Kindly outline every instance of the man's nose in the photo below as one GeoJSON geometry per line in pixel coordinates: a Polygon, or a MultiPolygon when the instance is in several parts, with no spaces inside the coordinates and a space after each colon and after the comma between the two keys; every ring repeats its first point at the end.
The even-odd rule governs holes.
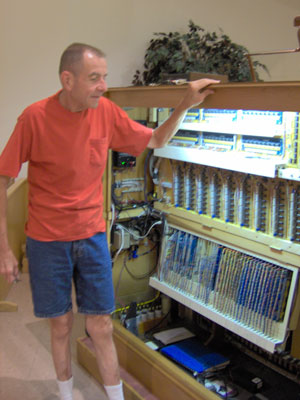
{"type": "Polygon", "coordinates": [[[101,91],[106,91],[107,89],[107,84],[105,80],[103,79],[102,78],[99,82],[98,86],[97,87],[98,90],[101,91]]]}

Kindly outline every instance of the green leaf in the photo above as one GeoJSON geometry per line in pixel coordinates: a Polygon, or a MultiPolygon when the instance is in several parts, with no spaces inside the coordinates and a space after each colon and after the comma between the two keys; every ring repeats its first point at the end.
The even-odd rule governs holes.
{"type": "MultiPolygon", "coordinates": [[[[150,39],[149,44],[144,56],[144,72],[136,71],[133,82],[137,84],[142,84],[156,83],[162,81],[162,72],[172,73],[176,72],[195,71],[218,73],[227,74],[230,80],[235,81],[244,81],[251,80],[251,75],[246,55],[248,51],[244,46],[233,42],[220,28],[219,33],[215,32],[207,32],[191,20],[188,21],[188,31],[184,33],[175,32],[163,33],[165,32],[154,33],[154,38],[150,39]]],[[[268,72],[267,67],[259,62],[253,60],[253,66],[257,79],[259,80],[258,70],[261,69],[268,72]]]]}

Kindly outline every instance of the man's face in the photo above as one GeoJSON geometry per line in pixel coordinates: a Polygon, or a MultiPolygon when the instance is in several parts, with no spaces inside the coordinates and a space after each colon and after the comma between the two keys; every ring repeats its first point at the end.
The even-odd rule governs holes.
{"type": "Polygon", "coordinates": [[[73,75],[73,82],[69,94],[72,105],[73,111],[82,111],[88,108],[97,108],[100,97],[104,94],[107,89],[106,81],[107,73],[107,64],[105,58],[101,58],[88,51],[84,53],[82,63],[77,73],[73,75]]]}

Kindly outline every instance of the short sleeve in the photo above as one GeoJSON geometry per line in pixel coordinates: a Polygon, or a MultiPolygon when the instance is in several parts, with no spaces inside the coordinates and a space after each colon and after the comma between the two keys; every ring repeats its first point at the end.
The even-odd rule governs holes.
{"type": "Polygon", "coordinates": [[[137,156],[143,152],[146,148],[152,136],[152,129],[130,119],[126,112],[117,106],[113,104],[113,131],[111,136],[110,149],[120,152],[124,152],[132,155],[137,156]]]}
{"type": "Polygon", "coordinates": [[[29,160],[30,149],[30,145],[31,129],[29,120],[28,116],[25,111],[18,119],[17,123],[14,130],[1,154],[0,159],[0,175],[3,175],[13,177],[17,177],[23,163],[29,160]]]}

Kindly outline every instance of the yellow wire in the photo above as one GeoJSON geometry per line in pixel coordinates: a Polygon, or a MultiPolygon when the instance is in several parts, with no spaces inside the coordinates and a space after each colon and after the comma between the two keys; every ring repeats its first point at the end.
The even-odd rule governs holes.
{"type": "MultiPolygon", "coordinates": [[[[140,303],[137,304],[137,307],[143,306],[151,303],[155,301],[160,296],[160,292],[158,290],[154,298],[150,300],[140,303]]],[[[129,309],[130,306],[127,306],[114,310],[112,314],[119,312],[121,312],[125,310],[129,309]]]]}

